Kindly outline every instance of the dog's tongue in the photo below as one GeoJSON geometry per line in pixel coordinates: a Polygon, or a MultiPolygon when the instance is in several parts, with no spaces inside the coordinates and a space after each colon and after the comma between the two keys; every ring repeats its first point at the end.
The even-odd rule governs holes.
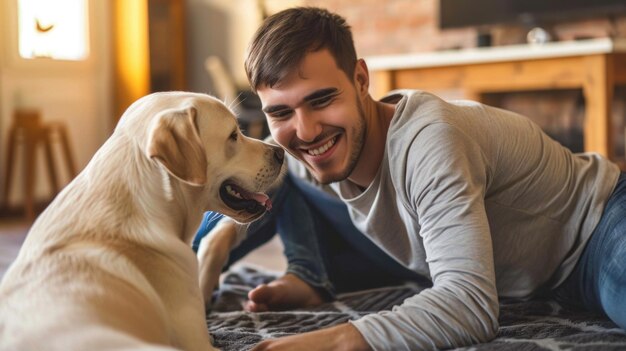
{"type": "Polygon", "coordinates": [[[247,199],[252,199],[256,201],[266,208],[267,211],[271,210],[272,206],[272,202],[271,201],[267,195],[262,193],[253,193],[245,191],[241,192],[242,197],[243,197],[247,199]]]}

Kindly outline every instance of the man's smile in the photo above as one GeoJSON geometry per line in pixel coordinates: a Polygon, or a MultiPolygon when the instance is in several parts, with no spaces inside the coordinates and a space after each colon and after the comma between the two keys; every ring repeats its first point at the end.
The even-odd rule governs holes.
{"type": "Polygon", "coordinates": [[[338,136],[334,136],[334,137],[330,139],[326,142],[320,146],[316,147],[306,148],[302,148],[302,150],[306,152],[308,155],[313,156],[320,156],[324,154],[330,149],[334,146],[338,138],[338,136]]]}

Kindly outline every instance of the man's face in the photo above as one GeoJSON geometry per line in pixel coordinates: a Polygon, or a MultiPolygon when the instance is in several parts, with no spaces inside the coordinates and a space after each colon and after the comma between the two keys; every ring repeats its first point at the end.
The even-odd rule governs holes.
{"type": "Polygon", "coordinates": [[[326,49],[307,54],[298,69],[293,71],[282,81],[274,87],[262,86],[256,89],[261,100],[271,133],[276,142],[295,157],[303,162],[317,180],[325,184],[346,179],[355,167],[363,145],[366,125],[363,109],[363,98],[347,75],[338,68],[331,54],[326,49]]]}

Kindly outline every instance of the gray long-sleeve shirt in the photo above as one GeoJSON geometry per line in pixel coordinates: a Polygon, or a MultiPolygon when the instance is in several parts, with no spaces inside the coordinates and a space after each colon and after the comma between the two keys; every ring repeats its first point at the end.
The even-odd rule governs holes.
{"type": "MultiPolygon", "coordinates": [[[[493,339],[498,327],[498,297],[528,298],[540,289],[557,287],[572,270],[600,217],[619,175],[619,168],[597,154],[573,154],[547,136],[529,119],[507,111],[468,101],[447,102],[422,91],[402,91],[384,100],[396,100],[396,110],[388,132],[384,159],[372,184],[363,191],[347,180],[330,185],[348,206],[353,223],[388,254],[407,267],[431,279],[434,286],[406,300],[391,311],[368,315],[352,323],[375,350],[413,350],[457,347],[493,339]]],[[[289,162],[295,174],[303,174],[304,169],[299,162],[289,162]]]]}

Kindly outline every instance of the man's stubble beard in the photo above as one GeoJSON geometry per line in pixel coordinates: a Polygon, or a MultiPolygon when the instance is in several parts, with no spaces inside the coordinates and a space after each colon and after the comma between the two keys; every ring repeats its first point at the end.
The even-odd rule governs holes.
{"type": "Polygon", "coordinates": [[[360,157],[364,144],[364,138],[366,134],[367,127],[365,121],[365,113],[361,102],[357,97],[356,99],[359,119],[357,125],[352,129],[352,133],[354,136],[352,143],[352,151],[349,157],[347,166],[342,173],[329,179],[317,179],[318,182],[325,185],[336,182],[342,181],[348,178],[352,173],[360,157]]]}

